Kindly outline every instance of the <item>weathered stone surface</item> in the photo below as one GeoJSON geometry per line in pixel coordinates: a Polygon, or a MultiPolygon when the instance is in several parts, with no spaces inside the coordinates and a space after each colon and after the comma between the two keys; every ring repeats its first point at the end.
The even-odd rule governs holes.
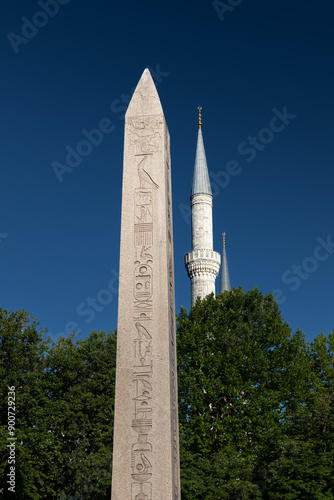
{"type": "Polygon", "coordinates": [[[125,119],[124,160],[123,179],[119,290],[115,417],[112,486],[112,500],[180,500],[178,421],[174,281],[171,181],[169,135],[159,97],[150,73],[146,69],[141,77],[128,108],[125,119]]]}

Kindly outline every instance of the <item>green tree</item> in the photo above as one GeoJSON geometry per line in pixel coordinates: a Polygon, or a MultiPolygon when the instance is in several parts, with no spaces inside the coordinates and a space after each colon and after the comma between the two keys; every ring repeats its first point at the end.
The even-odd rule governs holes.
{"type": "MultiPolygon", "coordinates": [[[[183,309],[178,317],[178,373],[180,416],[182,492],[185,500],[203,499],[300,498],[329,498],[329,459],[325,460],[327,467],[322,480],[310,481],[309,486],[303,489],[300,484],[309,472],[308,467],[316,474],[316,463],[324,454],[311,431],[315,407],[320,411],[320,401],[326,401],[327,414],[326,421],[328,427],[332,415],[329,402],[331,382],[319,382],[320,374],[324,372],[324,362],[318,370],[320,350],[329,367],[330,354],[327,350],[308,346],[300,330],[293,334],[283,319],[272,295],[263,296],[257,288],[246,293],[240,288],[198,301],[189,314],[183,309]]],[[[327,440],[321,434],[322,444],[327,440]]]]}
{"type": "Polygon", "coordinates": [[[295,405],[290,413],[289,421],[285,428],[285,434],[272,447],[275,458],[268,466],[268,477],[274,477],[269,489],[268,498],[277,500],[283,497],[289,499],[301,498],[324,499],[334,499],[334,371],[333,367],[334,355],[334,331],[327,338],[321,333],[306,349],[309,365],[308,378],[310,382],[309,389],[299,396],[299,404],[295,405]]]}
{"type": "MultiPolygon", "coordinates": [[[[178,369],[182,500],[255,499],[333,499],[334,429],[334,332],[327,338],[321,334],[309,345],[299,330],[293,334],[283,319],[272,295],[263,296],[257,289],[244,293],[240,288],[196,302],[189,314],[183,309],[178,317],[178,369]]],[[[93,332],[85,339],[76,341],[73,335],[52,345],[34,318],[24,311],[13,313],[0,309],[0,383],[1,399],[0,448],[2,463],[0,490],[4,498],[35,499],[110,499],[116,352],[116,333],[93,332]],[[8,462],[7,395],[9,386],[16,386],[16,495],[7,492],[8,462]]]]}
{"type": "Polygon", "coordinates": [[[49,340],[45,340],[45,330],[38,330],[38,324],[25,310],[12,313],[0,309],[0,351],[1,423],[0,446],[2,469],[0,488],[5,498],[34,499],[110,499],[115,368],[116,356],[116,333],[93,332],[84,340],[74,341],[73,335],[52,345],[49,340]],[[16,400],[16,494],[9,493],[7,487],[8,459],[7,398],[8,386],[15,386],[16,400]]]}
{"type": "Polygon", "coordinates": [[[72,337],[60,339],[50,350],[48,356],[48,386],[50,390],[50,397],[53,402],[53,413],[52,430],[59,447],[58,459],[62,469],[57,492],[57,498],[90,499],[101,499],[110,498],[111,490],[112,443],[113,437],[115,369],[116,361],[116,332],[105,333],[100,331],[91,333],[86,339],[74,342],[72,337]]]}
{"type": "Polygon", "coordinates": [[[49,455],[42,452],[43,443],[47,437],[47,430],[48,400],[45,389],[46,354],[48,349],[48,342],[44,337],[45,331],[40,329],[36,320],[24,310],[13,312],[0,309],[0,384],[1,408],[0,447],[2,470],[0,487],[3,491],[3,498],[28,498],[35,499],[40,498],[38,491],[45,480],[44,470],[35,463],[42,456],[46,462],[50,459],[49,455]],[[15,444],[16,459],[15,464],[16,486],[16,495],[8,491],[7,476],[9,471],[8,456],[8,416],[7,412],[8,394],[8,388],[15,386],[15,436],[17,440],[15,444]]]}

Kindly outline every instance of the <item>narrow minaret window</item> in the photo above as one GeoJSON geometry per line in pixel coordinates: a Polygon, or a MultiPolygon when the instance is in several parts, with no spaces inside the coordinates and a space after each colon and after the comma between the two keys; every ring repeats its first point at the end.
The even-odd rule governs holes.
{"type": "Polygon", "coordinates": [[[198,133],[196,154],[192,187],[190,201],[191,201],[192,237],[192,251],[185,255],[185,265],[191,281],[191,301],[193,306],[198,296],[202,299],[209,294],[215,291],[215,280],[219,273],[220,261],[220,254],[213,251],[212,203],[212,194],[203,139],[202,130],[202,123],[201,106],[198,109],[198,133]]]}
{"type": "Polygon", "coordinates": [[[222,233],[223,239],[223,240],[222,262],[221,267],[220,286],[219,291],[221,293],[226,290],[230,291],[231,290],[229,274],[226,252],[226,232],[222,233]]]}

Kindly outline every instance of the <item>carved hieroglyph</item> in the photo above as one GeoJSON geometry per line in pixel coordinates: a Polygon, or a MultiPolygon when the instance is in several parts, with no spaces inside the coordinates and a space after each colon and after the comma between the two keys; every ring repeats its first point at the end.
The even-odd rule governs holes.
{"type": "Polygon", "coordinates": [[[115,413],[112,484],[112,500],[180,500],[178,419],[174,284],[173,241],[169,135],[159,98],[150,73],[146,69],[141,77],[128,108],[125,119],[124,162],[123,177],[119,291],[115,413]]]}

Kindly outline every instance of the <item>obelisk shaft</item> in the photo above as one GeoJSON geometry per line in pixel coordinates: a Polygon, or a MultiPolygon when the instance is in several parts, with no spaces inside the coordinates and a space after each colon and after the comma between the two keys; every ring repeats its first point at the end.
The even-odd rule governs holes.
{"type": "Polygon", "coordinates": [[[170,154],[169,135],[159,98],[150,73],[146,68],[139,82],[129,105],[125,120],[124,156],[118,317],[115,412],[112,485],[112,500],[180,500],[178,421],[174,281],[170,154]]]}

